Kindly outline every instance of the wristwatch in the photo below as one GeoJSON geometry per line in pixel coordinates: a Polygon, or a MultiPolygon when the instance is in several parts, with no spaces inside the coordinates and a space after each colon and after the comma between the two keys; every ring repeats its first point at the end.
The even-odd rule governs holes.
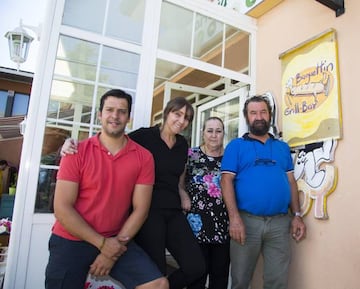
{"type": "Polygon", "coordinates": [[[302,217],[302,216],[301,212],[297,211],[299,212],[295,212],[294,215],[296,217],[302,217]]]}

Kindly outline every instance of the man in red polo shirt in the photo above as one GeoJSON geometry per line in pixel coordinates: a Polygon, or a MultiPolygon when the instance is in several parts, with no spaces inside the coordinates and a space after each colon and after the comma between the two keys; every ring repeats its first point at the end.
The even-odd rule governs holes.
{"type": "Polygon", "coordinates": [[[134,142],[125,135],[125,128],[130,118],[131,104],[131,96],[120,90],[110,90],[101,97],[98,117],[101,121],[102,129],[97,135],[79,143],[77,154],[67,156],[62,158],[57,176],[57,181],[54,200],[54,212],[56,219],[49,242],[50,255],[47,267],[45,284],[47,289],[53,288],[76,289],[83,288],[88,273],[98,276],[109,275],[120,282],[127,288],[145,288],[168,289],[168,283],[156,266],[146,254],[132,239],[141,227],[147,216],[150,204],[154,179],[154,165],[153,158],[150,152],[134,142]]]}

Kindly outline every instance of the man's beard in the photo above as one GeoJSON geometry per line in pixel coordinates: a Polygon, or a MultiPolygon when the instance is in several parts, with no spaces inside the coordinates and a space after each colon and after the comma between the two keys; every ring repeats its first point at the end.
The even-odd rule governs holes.
{"type": "Polygon", "coordinates": [[[258,136],[262,136],[266,134],[267,134],[270,128],[270,122],[268,122],[264,120],[256,120],[251,124],[249,124],[249,129],[251,134],[258,136]]]}

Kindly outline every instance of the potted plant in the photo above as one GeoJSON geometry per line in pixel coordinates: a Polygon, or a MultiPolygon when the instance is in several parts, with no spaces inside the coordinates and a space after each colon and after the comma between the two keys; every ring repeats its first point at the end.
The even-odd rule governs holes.
{"type": "Polygon", "coordinates": [[[5,247],[8,246],[11,229],[12,222],[7,218],[2,218],[4,219],[0,219],[0,247],[3,246],[5,247]]]}

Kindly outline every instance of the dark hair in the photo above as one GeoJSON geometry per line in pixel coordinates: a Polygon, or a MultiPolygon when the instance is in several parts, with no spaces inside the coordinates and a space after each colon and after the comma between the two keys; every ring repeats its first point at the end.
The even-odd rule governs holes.
{"type": "Polygon", "coordinates": [[[132,104],[132,99],[131,95],[128,94],[122,90],[118,89],[113,89],[106,92],[106,93],[101,96],[100,103],[99,111],[102,112],[105,100],[109,97],[111,96],[114,97],[121,99],[126,99],[128,104],[128,115],[130,116],[132,104]]]}
{"type": "Polygon", "coordinates": [[[248,111],[248,107],[249,103],[254,102],[264,102],[266,105],[271,119],[272,111],[272,110],[270,102],[267,96],[263,95],[256,95],[247,99],[244,105],[243,112],[243,114],[246,120],[248,119],[247,117],[248,111]]]}
{"type": "Polygon", "coordinates": [[[208,118],[204,121],[202,129],[204,132],[206,125],[206,123],[211,120],[216,120],[220,122],[222,126],[224,132],[225,129],[223,121],[219,117],[213,116],[208,118]]]}
{"type": "Polygon", "coordinates": [[[5,165],[7,166],[8,164],[9,163],[5,160],[0,160],[0,166],[5,165]]]}
{"type": "Polygon", "coordinates": [[[165,122],[170,112],[178,111],[179,110],[185,106],[186,108],[186,113],[185,117],[189,122],[190,123],[192,122],[194,115],[194,110],[190,102],[187,101],[186,98],[182,97],[176,97],[168,102],[164,110],[163,115],[163,121],[165,122]]]}

